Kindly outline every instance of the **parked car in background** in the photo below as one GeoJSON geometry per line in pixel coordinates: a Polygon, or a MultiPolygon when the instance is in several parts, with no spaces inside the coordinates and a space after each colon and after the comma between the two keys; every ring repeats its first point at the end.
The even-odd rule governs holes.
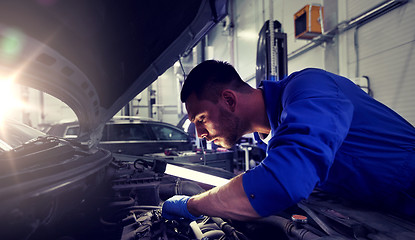
{"type": "Polygon", "coordinates": [[[78,137],[80,129],[79,124],[77,121],[72,121],[68,122],[63,122],[52,124],[46,129],[44,130],[46,134],[54,136],[56,136],[69,139],[74,139],[78,137]]]}
{"type": "MultiPolygon", "coordinates": [[[[141,155],[151,153],[161,153],[168,149],[178,151],[192,150],[194,140],[185,132],[181,129],[171,124],[146,118],[127,116],[114,117],[106,123],[103,129],[102,136],[99,146],[112,152],[133,155],[141,155]]],[[[55,123],[48,129],[47,134],[72,139],[77,137],[79,133],[79,125],[77,122],[55,123]]]]}
{"type": "Polygon", "coordinates": [[[163,152],[167,149],[173,149],[180,151],[191,150],[194,143],[188,134],[182,130],[170,124],[155,120],[131,117],[114,117],[106,123],[103,130],[101,140],[99,143],[100,146],[113,152],[134,155],[141,155],[149,153],[156,153],[163,152]]]}

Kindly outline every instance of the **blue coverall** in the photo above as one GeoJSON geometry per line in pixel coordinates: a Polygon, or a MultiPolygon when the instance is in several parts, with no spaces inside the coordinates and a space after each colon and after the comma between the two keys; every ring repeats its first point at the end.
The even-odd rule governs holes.
{"type": "Polygon", "coordinates": [[[243,186],[253,208],[262,216],[274,214],[308,197],[315,187],[361,203],[415,216],[415,128],[395,112],[371,97],[348,79],[319,69],[306,69],[292,74],[281,81],[262,81],[267,114],[271,125],[271,137],[267,149],[267,157],[256,167],[243,174],[243,186]]]}

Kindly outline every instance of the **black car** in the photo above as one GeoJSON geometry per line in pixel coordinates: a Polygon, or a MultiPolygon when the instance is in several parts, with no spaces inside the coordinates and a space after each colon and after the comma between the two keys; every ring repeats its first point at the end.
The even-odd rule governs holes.
{"type": "Polygon", "coordinates": [[[51,124],[44,130],[43,131],[48,135],[50,135],[64,138],[69,139],[74,139],[78,138],[80,130],[79,123],[76,121],[71,121],[67,122],[64,122],[51,124]]]}
{"type": "MultiPolygon", "coordinates": [[[[102,133],[102,137],[99,143],[100,147],[110,150],[112,152],[133,155],[142,155],[152,153],[160,153],[166,151],[187,151],[192,149],[194,142],[188,134],[179,128],[173,125],[155,120],[138,117],[124,116],[126,117],[114,117],[107,122],[104,127],[102,133]]],[[[76,121],[63,123],[53,124],[46,133],[50,135],[73,139],[77,138],[79,133],[79,125],[76,121]]]]}
{"type": "Polygon", "coordinates": [[[179,151],[192,150],[193,142],[189,135],[182,130],[170,124],[154,120],[129,117],[120,117],[118,118],[113,118],[107,122],[103,130],[102,138],[99,144],[100,146],[113,152],[134,155],[141,155],[149,153],[157,153],[169,150],[179,151]]]}

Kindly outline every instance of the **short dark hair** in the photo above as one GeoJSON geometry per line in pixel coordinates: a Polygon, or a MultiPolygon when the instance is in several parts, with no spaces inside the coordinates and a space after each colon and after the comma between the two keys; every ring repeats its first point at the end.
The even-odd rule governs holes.
{"type": "Polygon", "coordinates": [[[192,93],[195,93],[198,99],[209,100],[216,103],[222,91],[226,87],[241,92],[247,92],[251,90],[251,87],[245,82],[241,78],[233,66],[226,62],[214,60],[208,60],[201,63],[191,70],[185,81],[181,91],[181,101],[185,102],[192,93]]]}

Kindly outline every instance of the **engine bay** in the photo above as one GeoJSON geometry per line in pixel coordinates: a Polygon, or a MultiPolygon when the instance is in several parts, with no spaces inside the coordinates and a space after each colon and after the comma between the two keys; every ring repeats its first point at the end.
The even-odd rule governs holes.
{"type": "MultiPolygon", "coordinates": [[[[99,239],[108,240],[165,240],[176,239],[180,240],[201,239],[205,240],[314,239],[415,239],[415,221],[398,216],[355,204],[316,189],[308,198],[278,214],[254,221],[245,222],[206,216],[196,221],[164,219],[161,214],[163,202],[174,195],[196,195],[214,187],[205,183],[200,183],[164,173],[167,165],[163,160],[138,157],[121,158],[102,149],[89,149],[78,143],[50,137],[46,137],[24,144],[13,154],[4,154],[2,161],[3,169],[7,170],[6,166],[12,167],[19,163],[23,164],[18,173],[2,176],[1,215],[5,221],[0,227],[0,239],[20,239],[35,240],[46,239],[69,240],[99,239]],[[25,153],[35,148],[36,155],[25,153]]],[[[212,174],[216,168],[195,164],[189,164],[184,167],[212,174]]]]}
{"type": "Polygon", "coordinates": [[[195,195],[212,187],[161,173],[164,167],[160,167],[160,163],[148,162],[139,158],[133,162],[125,162],[114,159],[111,169],[112,179],[109,186],[100,198],[104,200],[101,204],[101,208],[97,209],[93,231],[88,232],[79,228],[73,229],[69,235],[71,239],[119,239],[123,240],[154,239],[166,240],[175,239],[187,239],[219,240],[230,239],[235,240],[278,239],[413,239],[415,235],[415,224],[411,221],[365,208],[361,208],[329,194],[316,190],[309,198],[277,215],[261,219],[256,221],[244,222],[205,216],[201,219],[191,222],[187,220],[166,220],[161,215],[161,208],[164,201],[174,195],[195,195]]]}

